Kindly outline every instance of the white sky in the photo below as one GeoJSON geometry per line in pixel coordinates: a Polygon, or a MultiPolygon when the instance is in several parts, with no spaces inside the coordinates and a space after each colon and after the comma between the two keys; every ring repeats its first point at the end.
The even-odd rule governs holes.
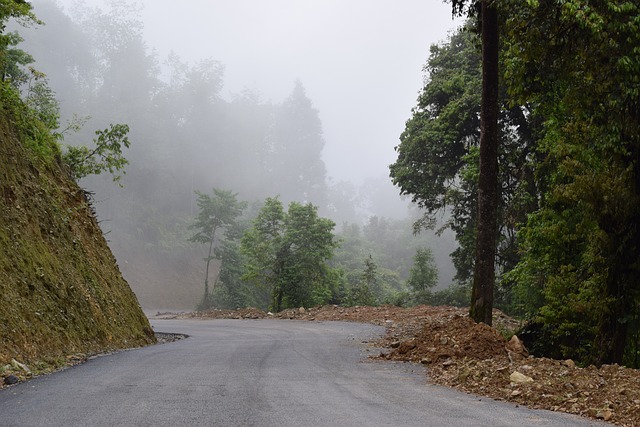
{"type": "MultiPolygon", "coordinates": [[[[388,175],[388,165],[397,159],[394,148],[415,103],[422,81],[422,68],[428,57],[429,45],[445,40],[449,31],[461,23],[451,19],[451,5],[439,0],[124,0],[128,3],[144,4],[142,13],[148,45],[163,59],[172,51],[191,63],[208,57],[225,64],[225,93],[236,93],[244,88],[259,89],[265,99],[280,102],[289,94],[296,79],[300,79],[319,113],[323,126],[326,145],[323,154],[329,176],[337,180],[347,180],[359,184],[367,177],[388,175]]],[[[90,0],[82,2],[97,5],[104,4],[107,0],[90,0]]],[[[63,7],[72,4],[74,0],[59,0],[63,7]]]]}

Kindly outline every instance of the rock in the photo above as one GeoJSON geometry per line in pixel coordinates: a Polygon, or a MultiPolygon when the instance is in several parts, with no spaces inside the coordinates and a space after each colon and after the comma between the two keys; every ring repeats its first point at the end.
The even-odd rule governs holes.
{"type": "Polygon", "coordinates": [[[22,370],[23,371],[27,373],[31,373],[30,369],[24,364],[17,361],[18,360],[12,359],[11,361],[11,365],[16,369],[22,370]]]}
{"type": "Polygon", "coordinates": [[[423,357],[420,362],[422,364],[426,365],[431,363],[432,362],[431,358],[427,357],[423,357]]]}
{"type": "Polygon", "coordinates": [[[8,376],[4,378],[4,384],[7,385],[12,385],[17,383],[20,381],[18,377],[14,375],[8,375],[8,376]]]}
{"type": "Polygon", "coordinates": [[[453,365],[455,362],[450,358],[446,360],[441,364],[446,367],[453,365]]]}
{"type": "Polygon", "coordinates": [[[516,362],[524,359],[528,357],[529,355],[528,351],[522,342],[517,336],[518,335],[513,335],[511,339],[509,340],[505,346],[509,357],[512,362],[516,362]]]}
{"type": "Polygon", "coordinates": [[[535,381],[530,377],[525,375],[517,371],[514,371],[510,376],[510,381],[513,383],[518,384],[529,383],[535,381]]]}
{"type": "Polygon", "coordinates": [[[414,338],[401,342],[399,346],[398,347],[398,353],[403,354],[405,354],[416,347],[416,342],[415,338],[414,338]]]}
{"type": "Polygon", "coordinates": [[[299,314],[305,314],[306,312],[305,308],[304,307],[300,307],[298,310],[299,314]]]}
{"type": "Polygon", "coordinates": [[[401,344],[400,341],[395,341],[390,344],[391,349],[392,348],[398,348],[400,345],[401,344]]]}
{"type": "Polygon", "coordinates": [[[574,361],[570,359],[568,359],[563,362],[564,365],[570,368],[575,368],[576,366],[574,361]]]}
{"type": "Polygon", "coordinates": [[[601,419],[605,421],[609,421],[613,418],[613,414],[612,411],[608,410],[597,411],[595,418],[601,419]]]}
{"type": "Polygon", "coordinates": [[[518,390],[515,390],[511,392],[511,396],[514,397],[518,396],[522,394],[522,391],[518,390]]]}

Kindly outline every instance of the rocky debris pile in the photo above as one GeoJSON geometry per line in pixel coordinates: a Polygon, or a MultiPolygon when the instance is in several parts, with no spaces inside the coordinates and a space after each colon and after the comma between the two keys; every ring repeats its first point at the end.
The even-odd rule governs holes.
{"type": "Polygon", "coordinates": [[[157,344],[162,344],[177,341],[188,337],[188,335],[184,334],[171,333],[161,332],[155,332],[156,340],[157,340],[157,344]]]}
{"type": "MultiPolygon", "coordinates": [[[[580,368],[571,360],[555,360],[530,356],[521,341],[514,334],[509,341],[496,329],[483,324],[476,324],[464,313],[434,308],[435,313],[423,317],[424,323],[421,331],[417,335],[388,343],[390,350],[378,356],[383,359],[417,362],[426,365],[432,381],[439,384],[454,387],[467,392],[512,402],[532,408],[559,411],[602,420],[625,426],[640,426],[640,371],[614,365],[580,368]]],[[[503,314],[496,312],[493,319],[508,335],[515,330],[504,327],[513,323],[505,319],[499,320],[503,314]]]]}
{"type": "Polygon", "coordinates": [[[7,364],[0,366],[0,389],[12,385],[28,380],[37,376],[59,371],[67,367],[83,363],[90,357],[83,353],[76,353],[78,354],[67,355],[64,361],[60,361],[54,364],[58,367],[54,369],[51,368],[52,364],[43,363],[38,366],[34,366],[30,367],[26,364],[13,359],[7,364]]]}
{"type": "Polygon", "coordinates": [[[1,386],[6,386],[16,384],[29,378],[33,376],[31,369],[26,365],[20,362],[13,358],[10,363],[0,367],[0,371],[3,378],[1,386]]]}
{"type": "Polygon", "coordinates": [[[494,309],[493,327],[474,323],[468,316],[468,310],[459,308],[422,306],[407,308],[391,306],[369,307],[343,307],[328,305],[323,307],[290,309],[274,314],[255,309],[231,310],[214,310],[197,313],[183,313],[174,317],[251,319],[270,318],[316,321],[345,321],[366,322],[386,326],[387,335],[371,345],[385,349],[375,358],[420,363],[426,366],[431,381],[438,384],[454,387],[463,391],[534,408],[565,412],[601,420],[624,426],[640,426],[640,371],[615,365],[609,366],[579,368],[570,360],[555,360],[531,357],[522,343],[514,334],[522,324],[494,309]]]}

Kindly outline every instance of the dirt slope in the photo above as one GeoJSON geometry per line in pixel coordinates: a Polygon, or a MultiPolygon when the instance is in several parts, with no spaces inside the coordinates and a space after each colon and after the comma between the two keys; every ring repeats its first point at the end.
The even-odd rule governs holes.
{"type": "Polygon", "coordinates": [[[24,148],[7,115],[0,114],[0,237],[0,381],[12,374],[19,378],[64,365],[72,355],[94,353],[148,344],[155,340],[152,330],[133,293],[121,275],[83,192],[61,169],[58,157],[41,158],[24,148]]]}
{"type": "Polygon", "coordinates": [[[311,309],[287,310],[274,315],[256,309],[222,310],[181,314],[158,314],[163,317],[222,318],[238,318],[253,319],[269,317],[315,321],[332,320],[367,322],[386,326],[387,334],[380,342],[372,344],[385,348],[376,358],[422,363],[427,366],[430,380],[436,383],[454,387],[467,392],[530,407],[571,413],[626,426],[640,426],[640,371],[615,365],[610,366],[579,368],[570,360],[553,360],[529,356],[526,349],[515,339],[508,341],[504,336],[510,336],[520,325],[497,310],[494,313],[494,328],[472,322],[466,309],[423,306],[411,308],[400,308],[391,306],[373,307],[349,307],[325,306],[311,309]]]}

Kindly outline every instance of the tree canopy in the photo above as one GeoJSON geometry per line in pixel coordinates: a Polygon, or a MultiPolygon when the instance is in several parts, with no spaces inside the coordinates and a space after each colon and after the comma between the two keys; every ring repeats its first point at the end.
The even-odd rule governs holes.
{"type": "Polygon", "coordinates": [[[337,243],[332,232],[335,225],[330,219],[318,217],[317,209],[314,205],[291,202],[286,212],[278,198],[268,198],[253,223],[253,227],[246,231],[242,239],[242,251],[247,258],[245,280],[267,289],[271,295],[271,309],[278,311],[286,308],[312,306],[328,301],[331,297],[334,285],[334,278],[327,262],[332,256],[337,243]]]}
{"type": "MultiPolygon", "coordinates": [[[[498,248],[496,259],[501,286],[497,290],[500,303],[506,308],[527,314],[536,325],[538,339],[533,349],[557,357],[571,357],[585,364],[622,363],[638,366],[640,318],[639,260],[640,180],[640,93],[639,6],[630,1],[537,1],[519,2],[506,0],[492,3],[498,8],[502,40],[498,75],[502,80],[500,122],[501,148],[498,153],[501,200],[498,212],[498,248]]],[[[430,74],[397,149],[399,158],[391,167],[391,176],[405,194],[411,194],[428,216],[441,209],[448,209],[458,241],[458,279],[468,279],[469,251],[474,245],[472,235],[476,229],[473,199],[476,195],[478,124],[467,125],[478,116],[479,101],[471,88],[478,87],[478,55],[473,66],[436,66],[474,57],[473,42],[459,43],[465,37],[472,41],[472,35],[457,32],[447,44],[433,49],[427,67],[430,74]],[[469,129],[466,137],[455,133],[460,129],[469,129]]],[[[479,3],[456,1],[453,8],[459,12],[479,3]]]]}

